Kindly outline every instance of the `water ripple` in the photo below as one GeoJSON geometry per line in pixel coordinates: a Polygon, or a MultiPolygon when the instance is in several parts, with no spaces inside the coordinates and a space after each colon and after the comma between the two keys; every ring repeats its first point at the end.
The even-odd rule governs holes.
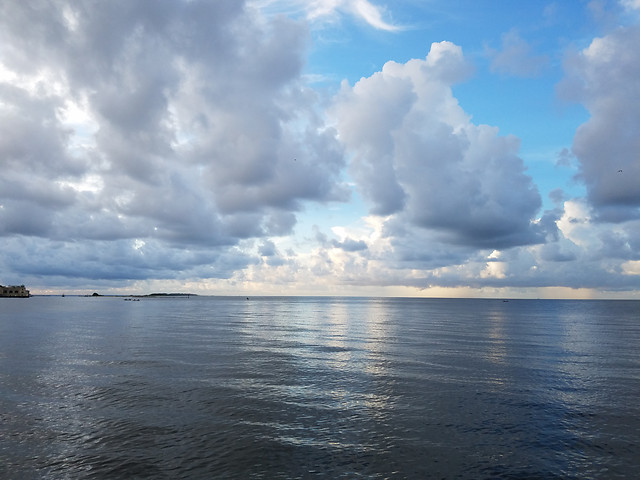
{"type": "Polygon", "coordinates": [[[0,448],[0,477],[10,479],[49,478],[359,478],[562,479],[633,478],[639,465],[640,412],[638,407],[640,355],[636,347],[640,338],[638,302],[511,302],[435,300],[266,298],[249,301],[232,298],[156,299],[129,305],[107,299],[35,298],[22,303],[24,310],[0,314],[0,420],[3,426],[0,448]]]}

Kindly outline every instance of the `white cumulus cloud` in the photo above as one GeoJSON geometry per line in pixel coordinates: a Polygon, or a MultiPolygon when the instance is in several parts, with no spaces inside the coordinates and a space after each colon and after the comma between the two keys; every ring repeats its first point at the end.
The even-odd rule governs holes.
{"type": "Polygon", "coordinates": [[[622,222],[640,217],[640,137],[637,133],[640,129],[640,53],[636,47],[640,42],[640,26],[619,27],[607,36],[594,39],[588,47],[567,59],[565,67],[568,76],[560,87],[560,92],[567,98],[581,102],[589,111],[590,119],[578,128],[574,140],[572,150],[580,165],[579,179],[586,185],[588,198],[599,219],[614,222],[622,222]]]}
{"type": "Polygon", "coordinates": [[[371,205],[372,214],[400,216],[414,226],[440,232],[442,238],[450,242],[488,248],[499,248],[543,241],[537,227],[533,222],[541,205],[539,194],[518,155],[519,140],[511,136],[500,136],[497,128],[473,124],[452,93],[452,84],[465,78],[470,69],[459,47],[447,42],[433,44],[425,60],[414,59],[404,64],[388,62],[381,71],[360,80],[354,87],[344,84],[334,109],[340,137],[353,155],[351,172],[358,186],[371,205]]]}

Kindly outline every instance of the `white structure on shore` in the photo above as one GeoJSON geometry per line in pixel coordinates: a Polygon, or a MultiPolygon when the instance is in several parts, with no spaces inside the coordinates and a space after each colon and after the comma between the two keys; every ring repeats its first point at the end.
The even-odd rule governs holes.
{"type": "Polygon", "coordinates": [[[0,285],[0,297],[30,297],[30,292],[26,289],[24,285],[16,286],[4,286],[0,285]]]}

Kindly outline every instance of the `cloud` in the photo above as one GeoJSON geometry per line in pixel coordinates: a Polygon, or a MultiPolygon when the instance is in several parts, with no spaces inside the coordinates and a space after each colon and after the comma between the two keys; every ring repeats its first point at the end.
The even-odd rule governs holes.
{"type": "Polygon", "coordinates": [[[350,10],[363,19],[370,25],[377,29],[389,31],[394,31],[399,29],[399,27],[389,23],[384,20],[381,8],[375,6],[366,0],[353,0],[348,3],[350,10]]]}
{"type": "MultiPolygon", "coordinates": [[[[41,271],[44,275],[138,278],[189,271],[196,275],[212,274],[209,268],[247,239],[290,234],[305,202],[345,201],[349,191],[339,178],[345,162],[335,131],[326,125],[317,108],[319,98],[300,81],[308,33],[305,24],[281,17],[266,19],[237,1],[77,2],[61,1],[5,2],[0,22],[0,105],[0,162],[3,174],[0,180],[0,233],[5,239],[28,238],[34,253],[44,255],[49,248],[61,253],[50,257],[41,271]],[[162,254],[147,254],[143,261],[131,247],[133,241],[143,241],[146,250],[168,248],[167,264],[158,269],[162,254]],[[105,268],[98,268],[91,257],[105,262],[105,268]],[[177,254],[180,248],[193,253],[184,257],[177,254]]],[[[242,269],[250,259],[226,264],[242,269]]]]}
{"type": "Polygon", "coordinates": [[[62,241],[52,240],[45,242],[36,237],[11,237],[3,239],[6,253],[0,262],[4,270],[14,272],[22,278],[47,278],[46,284],[55,284],[57,278],[60,284],[124,286],[135,280],[178,278],[230,278],[236,270],[244,268],[257,260],[237,249],[218,250],[205,248],[197,248],[189,249],[168,247],[164,242],[153,239],[142,240],[140,239],[84,242],[62,241]]]}
{"type": "Polygon", "coordinates": [[[352,87],[344,83],[334,111],[340,137],[353,157],[351,173],[364,196],[371,204],[371,212],[378,215],[396,215],[413,226],[436,231],[442,241],[483,248],[501,248],[540,242],[542,233],[533,221],[541,204],[540,196],[518,155],[519,141],[514,136],[500,137],[497,128],[472,123],[451,92],[452,84],[465,78],[471,72],[460,48],[448,42],[433,44],[425,60],[411,60],[404,65],[389,61],[381,71],[361,80],[352,87]]]}
{"type": "Polygon", "coordinates": [[[355,240],[351,238],[347,237],[342,241],[333,240],[332,244],[335,248],[339,248],[345,251],[350,252],[362,251],[367,249],[366,241],[360,240],[355,240]]]}
{"type": "Polygon", "coordinates": [[[275,242],[269,241],[271,240],[266,240],[260,245],[259,250],[259,254],[262,256],[271,257],[277,255],[277,249],[274,243],[275,242]]]}
{"type": "Polygon", "coordinates": [[[517,30],[513,29],[502,35],[502,47],[500,51],[496,51],[491,49],[487,49],[488,53],[491,58],[491,70],[502,74],[523,77],[534,77],[540,74],[541,70],[548,64],[549,60],[547,56],[534,54],[531,47],[525,40],[521,38],[517,30]]]}
{"type": "Polygon", "coordinates": [[[319,0],[315,2],[307,3],[309,11],[308,15],[310,19],[326,18],[344,12],[348,13],[363,20],[371,26],[377,29],[392,31],[398,28],[384,21],[382,17],[382,9],[365,0],[319,0]]]}
{"type": "Polygon", "coordinates": [[[380,30],[392,32],[403,28],[384,19],[388,16],[385,7],[376,5],[368,0],[317,0],[313,1],[303,0],[254,0],[249,3],[264,11],[278,13],[298,14],[302,12],[306,12],[306,16],[311,22],[334,20],[343,15],[349,15],[363,21],[371,27],[380,30]]]}
{"type": "Polygon", "coordinates": [[[640,10],[640,0],[620,0],[620,2],[623,6],[625,8],[629,10],[640,10]]]}
{"type": "Polygon", "coordinates": [[[623,273],[623,274],[628,275],[640,275],[640,261],[630,261],[626,262],[622,265],[623,273]]]}
{"type": "Polygon", "coordinates": [[[586,185],[588,200],[594,208],[595,216],[603,221],[622,222],[640,217],[640,138],[637,134],[640,129],[640,85],[637,80],[640,76],[640,54],[635,46],[640,42],[640,26],[619,27],[607,36],[594,39],[588,47],[567,59],[565,65],[567,76],[559,87],[560,94],[569,99],[581,102],[589,111],[590,119],[576,130],[572,150],[579,163],[580,170],[578,178],[586,185]]]}

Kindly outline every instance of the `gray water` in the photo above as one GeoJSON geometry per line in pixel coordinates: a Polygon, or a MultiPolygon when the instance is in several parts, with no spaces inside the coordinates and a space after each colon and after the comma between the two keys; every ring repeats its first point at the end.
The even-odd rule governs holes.
{"type": "Polygon", "coordinates": [[[585,479],[637,478],[640,473],[640,302],[596,301],[292,298],[144,298],[135,303],[121,298],[35,297],[28,299],[0,299],[0,479],[250,478],[585,479]]]}

